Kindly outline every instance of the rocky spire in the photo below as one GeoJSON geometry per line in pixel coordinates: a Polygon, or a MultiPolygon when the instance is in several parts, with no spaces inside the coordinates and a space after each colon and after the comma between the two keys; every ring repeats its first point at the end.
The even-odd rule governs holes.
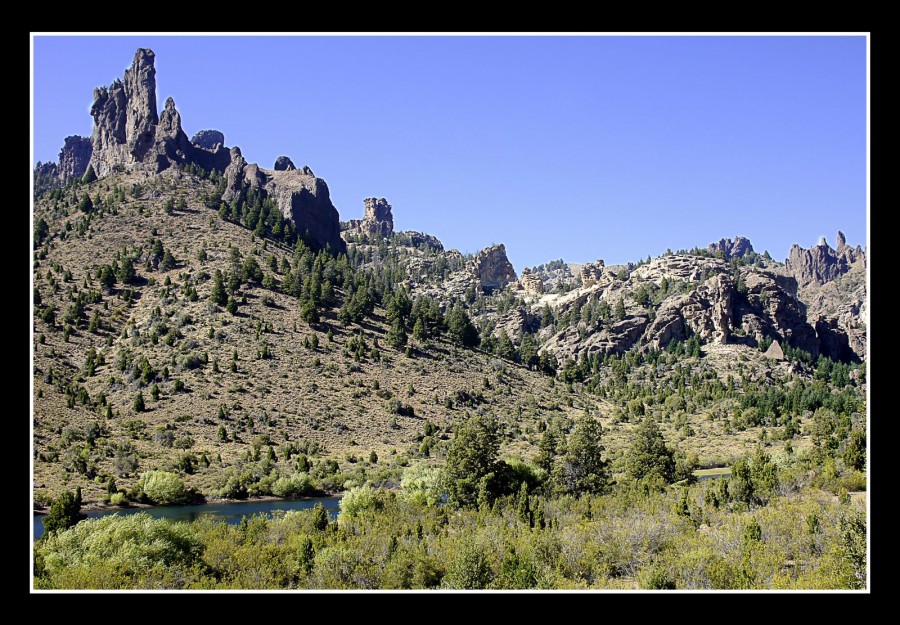
{"type": "Polygon", "coordinates": [[[350,220],[347,229],[348,234],[373,235],[383,237],[389,237],[393,231],[393,225],[392,208],[385,198],[377,198],[372,197],[364,199],[364,215],[362,220],[350,220]]]}
{"type": "Polygon", "coordinates": [[[127,103],[126,140],[129,151],[136,161],[142,161],[144,156],[152,147],[155,141],[156,129],[159,120],[156,106],[155,55],[151,49],[139,48],[136,53],[131,67],[124,72],[124,90],[127,103]]]}

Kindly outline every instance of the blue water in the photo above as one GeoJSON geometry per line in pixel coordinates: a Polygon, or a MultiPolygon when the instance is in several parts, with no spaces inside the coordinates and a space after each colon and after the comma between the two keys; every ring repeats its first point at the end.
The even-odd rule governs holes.
{"type": "MultiPolygon", "coordinates": [[[[134,508],[84,511],[88,519],[97,518],[114,514],[127,515],[145,512],[155,518],[164,518],[174,521],[193,521],[203,515],[211,515],[229,524],[238,524],[244,516],[249,517],[258,513],[264,513],[270,517],[272,512],[278,510],[284,511],[310,509],[320,501],[333,518],[337,515],[340,497],[325,497],[298,500],[254,501],[223,503],[213,503],[179,506],[161,506],[146,508],[134,508]]],[[[43,533],[42,519],[46,514],[33,513],[33,540],[39,539],[43,533]]]]}

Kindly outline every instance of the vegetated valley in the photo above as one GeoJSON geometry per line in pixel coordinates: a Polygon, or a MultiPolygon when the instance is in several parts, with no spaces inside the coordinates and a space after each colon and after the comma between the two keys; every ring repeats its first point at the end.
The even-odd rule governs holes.
{"type": "Polygon", "coordinates": [[[249,162],[216,131],[201,131],[188,140],[172,99],[156,113],[154,52],[141,48],[123,79],[94,92],[92,138],[67,137],[58,163],[38,164],[34,172],[33,475],[35,508],[49,513],[34,549],[34,588],[92,588],[833,589],[866,587],[866,257],[839,234],[837,245],[795,246],[782,264],[740,237],[619,266],[554,261],[516,273],[500,244],[470,256],[446,249],[434,234],[393,231],[392,207],[385,198],[361,198],[363,219],[340,221],[323,180],[282,156],[270,170],[249,162]],[[342,492],[337,520],[318,507],[226,525],[212,518],[179,524],[141,514],[81,520],[83,507],[156,505],[268,497],[287,499],[342,492]]]}

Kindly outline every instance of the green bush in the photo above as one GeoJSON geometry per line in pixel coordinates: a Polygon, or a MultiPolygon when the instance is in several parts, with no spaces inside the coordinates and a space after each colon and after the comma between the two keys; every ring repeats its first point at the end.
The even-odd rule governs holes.
{"type": "Polygon", "coordinates": [[[309,494],[313,490],[311,484],[308,474],[301,472],[297,472],[289,477],[280,477],[272,484],[271,489],[273,495],[279,497],[288,499],[298,497],[309,494]]]}
{"type": "Polygon", "coordinates": [[[150,471],[142,474],[137,486],[153,504],[160,505],[177,504],[186,503],[189,499],[189,495],[185,488],[184,482],[177,474],[163,471],[150,471]]]}

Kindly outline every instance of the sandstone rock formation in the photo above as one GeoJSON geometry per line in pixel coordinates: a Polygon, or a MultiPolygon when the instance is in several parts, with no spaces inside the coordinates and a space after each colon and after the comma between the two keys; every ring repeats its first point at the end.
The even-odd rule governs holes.
{"type": "Polygon", "coordinates": [[[754,251],[751,242],[743,236],[738,236],[733,240],[726,238],[722,238],[717,242],[709,244],[707,248],[710,252],[715,253],[721,251],[724,255],[725,260],[729,260],[732,258],[741,258],[754,251]]]}
{"type": "Polygon", "coordinates": [[[296,167],[292,161],[288,156],[283,155],[276,158],[274,165],[274,170],[279,171],[290,171],[296,169],[296,167]]]}
{"type": "Polygon", "coordinates": [[[530,269],[524,268],[519,280],[519,285],[526,293],[539,295],[544,292],[542,279],[537,273],[531,273],[530,269]]]}
{"type": "Polygon", "coordinates": [[[489,293],[503,288],[508,284],[517,280],[516,272],[506,256],[505,244],[497,244],[484,249],[477,253],[470,267],[470,271],[477,279],[484,293],[489,293]]]}
{"type": "Polygon", "coordinates": [[[223,132],[216,130],[199,130],[190,140],[194,146],[207,150],[214,151],[225,145],[225,138],[223,132]]]}
{"type": "Polygon", "coordinates": [[[538,328],[540,324],[540,317],[521,307],[517,307],[508,311],[498,318],[492,334],[497,337],[504,333],[516,344],[520,343],[523,332],[527,331],[532,332],[538,328]]]}
{"type": "Polygon", "coordinates": [[[314,249],[328,248],[337,253],[345,251],[346,247],[339,233],[339,216],[330,199],[327,185],[307,167],[298,171],[288,157],[279,157],[274,170],[267,170],[246,161],[237,147],[230,150],[224,147],[224,135],[218,131],[202,131],[189,140],[183,130],[180,116],[171,97],[166,100],[162,114],[157,115],[154,53],[148,49],[138,49],[131,67],[125,72],[124,81],[115,80],[109,89],[102,87],[95,89],[91,113],[94,118],[91,161],[98,176],[102,177],[121,169],[137,169],[157,173],[174,164],[195,164],[208,171],[215,169],[224,173],[226,186],[221,198],[225,202],[239,201],[249,190],[257,190],[272,198],[284,217],[291,219],[299,235],[314,249]]]}
{"type": "Polygon", "coordinates": [[[604,261],[601,259],[591,263],[587,263],[582,266],[580,270],[580,275],[582,283],[582,286],[587,287],[597,283],[602,278],[604,267],[604,261]]]}
{"type": "Polygon", "coordinates": [[[854,248],[847,245],[843,233],[839,231],[837,236],[838,246],[837,250],[831,248],[825,241],[809,249],[804,249],[797,244],[793,245],[785,262],[785,272],[796,279],[800,288],[813,284],[822,285],[835,279],[846,273],[853,264],[860,263],[865,266],[866,259],[865,254],[860,245],[854,248]]]}
{"type": "Polygon", "coordinates": [[[179,159],[183,162],[187,155],[185,151],[190,144],[180,127],[180,118],[171,99],[167,100],[161,125],[156,106],[155,55],[150,49],[137,49],[131,68],[126,69],[123,82],[117,79],[107,88],[99,87],[94,90],[94,99],[91,109],[94,125],[92,140],[93,151],[91,161],[97,175],[102,177],[118,169],[141,164],[144,168],[157,172],[169,166],[169,159],[179,159]]]}
{"type": "Polygon", "coordinates": [[[392,208],[385,198],[377,198],[372,197],[364,199],[364,215],[362,220],[349,220],[346,232],[351,235],[356,235],[382,237],[389,237],[393,231],[393,223],[392,208]]]}

